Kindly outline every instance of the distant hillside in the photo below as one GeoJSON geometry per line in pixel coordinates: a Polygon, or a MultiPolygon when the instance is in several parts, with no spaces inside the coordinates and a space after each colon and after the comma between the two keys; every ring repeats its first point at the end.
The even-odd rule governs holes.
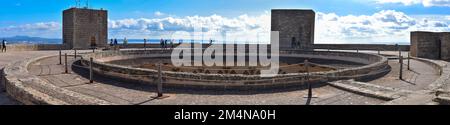
{"type": "Polygon", "coordinates": [[[62,43],[62,39],[50,38],[33,37],[27,36],[16,36],[12,37],[0,38],[0,40],[3,39],[5,39],[6,40],[8,44],[60,44],[62,43]]]}

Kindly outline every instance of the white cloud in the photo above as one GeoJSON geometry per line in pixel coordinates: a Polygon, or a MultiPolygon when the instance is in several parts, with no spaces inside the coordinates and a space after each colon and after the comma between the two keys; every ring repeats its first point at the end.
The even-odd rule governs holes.
{"type": "Polygon", "coordinates": [[[449,20],[444,18],[439,20],[432,18],[423,17],[421,20],[411,17],[401,12],[390,10],[384,10],[371,15],[362,15],[356,16],[352,15],[342,16],[338,16],[333,13],[323,13],[319,12],[317,13],[316,30],[316,42],[321,43],[386,43],[409,42],[409,35],[410,31],[422,30],[427,31],[450,31],[448,27],[450,23],[449,20]]]}
{"type": "MultiPolygon", "coordinates": [[[[449,27],[450,21],[447,16],[432,16],[434,17],[423,16],[420,18],[412,17],[402,12],[391,10],[385,10],[369,15],[350,15],[340,16],[334,13],[317,13],[316,28],[316,43],[386,43],[409,42],[409,37],[410,31],[420,30],[431,31],[450,31],[449,27]]],[[[134,37],[139,38],[146,37],[154,38],[169,37],[174,31],[181,31],[194,32],[194,26],[202,26],[202,28],[207,34],[216,33],[220,34],[225,32],[233,39],[238,39],[238,41],[255,40],[254,37],[248,38],[257,34],[265,34],[260,39],[268,40],[270,28],[270,13],[266,12],[258,16],[254,16],[242,15],[235,18],[227,18],[219,15],[203,16],[171,17],[149,19],[145,18],[135,19],[109,20],[110,33],[112,37],[134,37]]],[[[206,39],[211,36],[205,36],[206,39]]]]}
{"type": "Polygon", "coordinates": [[[382,4],[389,3],[399,3],[408,6],[417,4],[421,4],[426,7],[441,6],[445,6],[450,7],[450,0],[376,0],[377,2],[382,4]]]}
{"type": "Polygon", "coordinates": [[[61,24],[56,22],[39,22],[41,23],[27,24],[16,26],[11,26],[1,29],[4,30],[8,31],[15,30],[25,31],[32,30],[42,31],[51,30],[59,30],[61,26],[61,24]]]}
{"type": "Polygon", "coordinates": [[[8,36],[23,35],[36,36],[45,37],[49,37],[53,38],[56,37],[60,37],[62,24],[55,22],[39,22],[41,23],[28,24],[13,26],[4,27],[0,27],[0,33],[2,36],[3,37],[8,36]]]}
{"type": "MultiPolygon", "coordinates": [[[[270,14],[267,12],[258,16],[254,16],[242,15],[235,18],[227,18],[219,15],[203,16],[170,17],[149,19],[147,18],[131,19],[113,20],[109,20],[109,24],[110,32],[112,37],[126,37],[123,35],[134,35],[129,37],[136,37],[141,36],[156,38],[164,37],[168,37],[172,33],[178,31],[194,32],[195,28],[201,29],[206,34],[211,34],[215,35],[217,34],[226,35],[229,37],[226,39],[239,39],[244,40],[252,35],[262,33],[267,35],[270,31],[270,14]]],[[[257,38],[251,38],[251,40],[255,40],[257,38]]],[[[269,36],[264,37],[268,39],[269,36]]],[[[204,37],[210,37],[209,35],[204,37]]]]}
{"type": "Polygon", "coordinates": [[[153,14],[156,16],[161,16],[165,15],[165,14],[159,11],[157,11],[153,14]]]}
{"type": "MultiPolygon", "coordinates": [[[[385,10],[369,15],[338,15],[334,13],[327,13],[317,12],[315,39],[316,43],[386,43],[409,42],[409,32],[418,30],[439,32],[444,31],[450,32],[450,16],[434,15],[415,15],[411,16],[399,11],[389,10],[385,10]]],[[[197,25],[205,32],[203,39],[208,40],[210,37],[216,39],[217,34],[228,36],[227,41],[254,41],[258,39],[261,41],[265,41],[269,40],[270,34],[270,25],[271,17],[269,11],[256,16],[243,15],[232,18],[224,17],[219,15],[203,16],[193,16],[179,17],[171,16],[156,18],[135,18],[115,20],[108,20],[109,33],[109,37],[116,38],[123,38],[123,37],[140,39],[145,38],[159,39],[160,38],[169,38],[174,32],[179,31],[193,32],[197,25]],[[257,34],[261,38],[256,38],[257,34]]],[[[56,22],[28,24],[16,26],[12,26],[0,28],[0,35],[7,36],[24,35],[59,38],[61,37],[61,24],[56,22]]]]}

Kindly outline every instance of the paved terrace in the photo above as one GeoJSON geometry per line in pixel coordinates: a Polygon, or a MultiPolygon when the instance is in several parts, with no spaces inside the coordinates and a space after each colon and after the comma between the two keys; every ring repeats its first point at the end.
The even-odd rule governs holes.
{"type": "MultiPolygon", "coordinates": [[[[16,51],[14,52],[0,53],[0,68],[2,69],[9,63],[17,61],[24,60],[28,58],[33,58],[41,56],[49,55],[53,54],[57,54],[57,52],[53,51],[26,51],[18,52],[16,51]]],[[[3,91],[4,89],[2,84],[0,87],[0,90],[2,90],[0,93],[0,105],[11,105],[20,104],[18,103],[9,97],[8,98],[7,94],[3,91]]],[[[3,78],[1,77],[0,77],[1,80],[3,78]]]]}
{"type": "MultiPolygon", "coordinates": [[[[164,99],[154,99],[151,97],[155,96],[155,88],[151,86],[131,84],[112,80],[110,79],[96,76],[96,80],[94,84],[88,84],[88,79],[75,73],[69,67],[69,74],[64,74],[64,67],[58,64],[59,61],[57,57],[52,57],[34,63],[29,68],[30,73],[34,74],[56,86],[118,104],[135,105],[158,105],[162,104],[177,105],[199,105],[203,104],[208,105],[296,105],[302,105],[306,104],[307,99],[305,98],[307,94],[307,90],[294,90],[283,92],[255,94],[248,93],[244,94],[228,93],[207,91],[201,92],[185,90],[186,91],[174,90],[166,90],[169,97],[164,99]]],[[[382,78],[369,82],[376,85],[385,86],[410,90],[419,90],[431,83],[438,77],[435,70],[430,66],[424,63],[418,61],[412,60],[411,65],[415,67],[410,71],[405,69],[405,80],[398,80],[398,61],[393,60],[388,63],[394,68],[389,74],[382,78]]],[[[326,86],[313,89],[314,97],[311,103],[318,105],[369,105],[384,104],[386,100],[365,96],[346,91],[329,86],[326,86]]],[[[0,63],[2,67],[6,64],[11,62],[48,55],[56,55],[59,51],[29,51],[25,52],[0,53],[0,63]]],[[[3,91],[0,95],[0,104],[20,104],[7,97],[3,91]]],[[[75,60],[72,56],[68,58],[71,63],[75,60]]],[[[382,54],[392,54],[397,52],[382,52],[382,54]]]]}
{"type": "MultiPolygon", "coordinates": [[[[28,59],[33,58],[50,55],[56,55],[60,52],[58,51],[11,51],[13,52],[0,53],[0,69],[2,69],[3,71],[4,66],[5,66],[10,63],[14,62],[28,59]]],[[[16,101],[8,96],[3,90],[4,90],[3,85],[0,85],[0,105],[12,105],[21,104],[16,101]]],[[[63,51],[63,53],[72,53],[72,51],[63,51]]],[[[3,78],[1,77],[0,77],[1,80],[3,78]]]]}

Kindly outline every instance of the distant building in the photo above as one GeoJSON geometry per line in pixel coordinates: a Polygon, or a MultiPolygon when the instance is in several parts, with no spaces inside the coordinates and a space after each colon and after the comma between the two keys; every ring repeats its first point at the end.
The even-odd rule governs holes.
{"type": "Polygon", "coordinates": [[[272,9],[271,26],[271,31],[279,31],[280,39],[280,49],[293,49],[312,50],[314,42],[315,18],[315,12],[312,10],[288,9],[272,9]]]}
{"type": "Polygon", "coordinates": [[[71,8],[63,11],[63,43],[70,49],[88,49],[93,46],[102,47],[107,46],[108,30],[107,25],[107,19],[108,19],[106,10],[98,10],[83,8],[71,8]]]}
{"type": "Polygon", "coordinates": [[[411,45],[410,47],[411,55],[415,57],[426,58],[431,59],[450,60],[450,32],[432,32],[414,31],[416,32],[411,32],[411,45]]]}

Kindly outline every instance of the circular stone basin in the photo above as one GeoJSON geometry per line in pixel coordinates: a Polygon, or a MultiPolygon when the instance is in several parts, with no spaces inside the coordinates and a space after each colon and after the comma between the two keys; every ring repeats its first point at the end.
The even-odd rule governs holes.
{"type": "MultiPolygon", "coordinates": [[[[266,68],[268,67],[256,66],[253,67],[249,66],[250,67],[242,66],[214,66],[210,67],[206,66],[195,66],[177,67],[169,63],[164,63],[161,67],[163,71],[183,72],[190,73],[194,73],[215,74],[232,74],[253,75],[259,75],[261,74],[261,70],[266,68]]],[[[303,73],[307,72],[306,70],[306,66],[303,64],[293,64],[281,63],[280,66],[279,74],[298,73],[303,73]]],[[[335,68],[331,67],[321,66],[315,65],[311,65],[308,69],[309,72],[322,72],[336,70],[335,68]]],[[[158,67],[157,63],[152,63],[150,64],[144,64],[137,67],[135,68],[143,68],[156,70],[159,68],[158,67]]]]}
{"type": "Polygon", "coordinates": [[[280,61],[280,68],[277,76],[269,77],[264,77],[260,76],[260,70],[269,68],[261,66],[237,66],[233,67],[225,66],[214,66],[210,67],[202,66],[198,66],[176,67],[172,65],[170,58],[171,54],[171,50],[127,50],[123,51],[106,51],[85,55],[81,61],[83,65],[88,65],[90,56],[94,58],[93,67],[95,72],[113,79],[121,80],[127,83],[139,83],[156,85],[158,78],[158,72],[156,64],[161,64],[164,84],[164,88],[189,88],[231,90],[266,89],[271,88],[301,87],[308,83],[315,83],[315,84],[344,79],[369,80],[379,78],[391,70],[387,62],[387,58],[377,55],[361,53],[337,52],[328,52],[316,51],[312,52],[296,51],[281,51],[279,55],[280,61]],[[309,73],[305,73],[306,69],[303,63],[306,59],[310,62],[309,73]]]}
{"type": "MultiPolygon", "coordinates": [[[[119,60],[110,61],[105,63],[115,64],[127,66],[135,68],[140,68],[147,69],[158,70],[158,64],[162,64],[161,67],[162,71],[182,72],[187,73],[202,74],[227,74],[231,75],[235,74],[248,75],[260,75],[262,70],[268,69],[271,67],[259,66],[199,66],[187,66],[177,67],[172,64],[170,57],[163,57],[159,58],[143,58],[119,60]]],[[[279,70],[278,74],[303,73],[307,73],[306,68],[304,63],[301,63],[298,61],[306,59],[298,58],[281,58],[279,70]]],[[[329,62],[326,60],[319,60],[315,59],[313,63],[309,63],[308,72],[320,72],[333,71],[339,69],[329,65],[322,65],[316,64],[322,62],[329,62]]],[[[359,64],[348,62],[345,64],[353,66],[363,65],[364,64],[359,64]]]]}

